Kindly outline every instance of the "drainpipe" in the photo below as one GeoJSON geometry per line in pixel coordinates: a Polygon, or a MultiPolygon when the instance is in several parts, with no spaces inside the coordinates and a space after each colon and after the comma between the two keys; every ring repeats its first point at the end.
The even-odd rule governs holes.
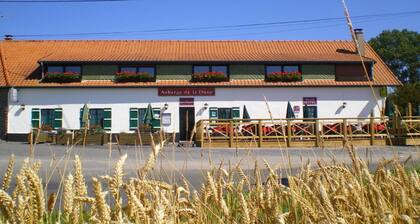
{"type": "Polygon", "coordinates": [[[44,68],[44,64],[41,60],[41,62],[38,63],[40,63],[41,71],[41,80],[44,78],[45,74],[44,68]]]}

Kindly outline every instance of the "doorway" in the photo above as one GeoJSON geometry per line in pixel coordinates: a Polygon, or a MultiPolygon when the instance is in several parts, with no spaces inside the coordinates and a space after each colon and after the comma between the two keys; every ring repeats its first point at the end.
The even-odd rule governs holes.
{"type": "Polygon", "coordinates": [[[191,137],[191,134],[194,128],[195,122],[195,111],[194,107],[180,107],[179,110],[179,114],[180,120],[179,118],[180,125],[179,123],[180,133],[180,141],[189,141],[191,137]]]}

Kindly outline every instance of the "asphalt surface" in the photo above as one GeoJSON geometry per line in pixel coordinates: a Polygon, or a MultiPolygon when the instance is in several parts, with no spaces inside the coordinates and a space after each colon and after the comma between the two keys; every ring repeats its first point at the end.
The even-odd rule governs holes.
{"type": "MultiPolygon", "coordinates": [[[[330,164],[333,159],[341,163],[351,164],[347,150],[341,149],[310,149],[306,148],[272,149],[217,149],[183,148],[170,144],[162,149],[154,169],[150,176],[155,179],[167,181],[171,183],[179,182],[181,175],[185,176],[194,189],[198,189],[207,171],[212,167],[219,167],[221,163],[225,168],[234,167],[238,164],[247,172],[252,172],[256,159],[260,168],[265,168],[264,159],[274,168],[279,168],[279,172],[285,177],[288,172],[297,173],[301,165],[309,161],[312,166],[316,168],[316,161],[320,160],[330,164]]],[[[90,182],[92,176],[97,176],[111,174],[113,166],[122,154],[128,155],[125,165],[125,178],[135,177],[137,168],[143,166],[151,151],[149,146],[138,148],[131,146],[121,146],[119,151],[117,145],[111,145],[111,151],[109,145],[99,146],[79,146],[71,148],[64,146],[45,144],[39,144],[34,147],[33,160],[42,162],[41,173],[43,184],[47,184],[47,191],[56,192],[59,187],[62,174],[72,172],[74,155],[78,154],[81,159],[86,180],[90,182]]],[[[420,151],[418,147],[382,147],[362,147],[356,148],[358,155],[369,162],[369,166],[372,170],[380,160],[394,158],[404,161],[409,157],[408,166],[420,164],[420,151]]],[[[15,156],[15,173],[21,166],[23,161],[30,156],[29,144],[23,143],[0,142],[0,170],[1,174],[6,170],[9,158],[12,152],[15,156]]]]}

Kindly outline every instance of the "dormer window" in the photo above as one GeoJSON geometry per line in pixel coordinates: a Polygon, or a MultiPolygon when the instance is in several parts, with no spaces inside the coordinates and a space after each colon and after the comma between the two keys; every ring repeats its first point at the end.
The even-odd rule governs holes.
{"type": "Polygon", "coordinates": [[[149,74],[149,75],[154,77],[155,75],[155,67],[151,66],[121,66],[120,69],[120,73],[145,73],[149,74]]]}
{"type": "Polygon", "coordinates": [[[193,67],[193,72],[194,74],[198,73],[202,73],[217,72],[225,74],[226,78],[228,75],[228,67],[224,65],[211,65],[213,66],[207,65],[197,65],[193,67]]]}
{"type": "Polygon", "coordinates": [[[269,65],[267,66],[266,67],[266,74],[281,73],[296,73],[300,72],[299,65],[269,65]]]}
{"type": "Polygon", "coordinates": [[[47,73],[75,73],[80,74],[81,72],[81,66],[47,66],[47,73]]]}

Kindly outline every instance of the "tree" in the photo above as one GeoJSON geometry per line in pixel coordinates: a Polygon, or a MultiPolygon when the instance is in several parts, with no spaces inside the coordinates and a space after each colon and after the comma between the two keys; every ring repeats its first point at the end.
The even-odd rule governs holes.
{"type": "Polygon", "coordinates": [[[402,83],[415,83],[419,81],[420,71],[420,34],[414,31],[408,31],[407,29],[399,30],[394,29],[390,31],[386,30],[377,36],[373,38],[368,42],[390,68],[402,83]]]}
{"type": "Polygon", "coordinates": [[[413,115],[420,115],[419,107],[420,103],[420,82],[415,83],[411,84],[406,84],[402,86],[397,87],[396,91],[392,94],[390,95],[390,99],[393,104],[397,106],[402,115],[406,115],[407,113],[407,109],[408,103],[412,103],[412,111],[413,115]]]}

